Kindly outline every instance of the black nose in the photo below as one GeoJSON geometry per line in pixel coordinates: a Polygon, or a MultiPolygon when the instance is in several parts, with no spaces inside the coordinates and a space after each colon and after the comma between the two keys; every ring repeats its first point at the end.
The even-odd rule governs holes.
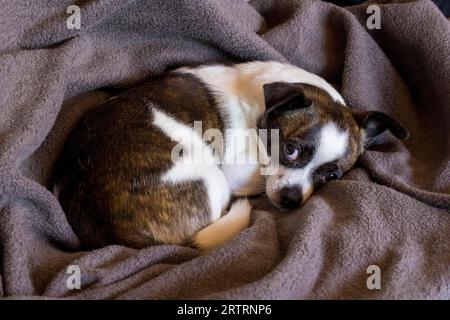
{"type": "Polygon", "coordinates": [[[289,188],[283,188],[280,193],[280,205],[285,208],[288,209],[294,209],[300,206],[300,205],[302,201],[302,195],[301,188],[299,187],[291,187],[289,188]]]}

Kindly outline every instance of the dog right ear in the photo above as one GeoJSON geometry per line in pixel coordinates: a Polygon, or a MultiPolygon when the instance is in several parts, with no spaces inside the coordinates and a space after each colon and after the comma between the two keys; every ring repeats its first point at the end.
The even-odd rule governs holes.
{"type": "Polygon", "coordinates": [[[388,115],[382,112],[376,111],[369,111],[365,112],[353,112],[353,116],[363,132],[363,142],[364,148],[368,148],[375,144],[382,133],[388,130],[399,140],[404,140],[409,137],[409,133],[407,129],[400,123],[396,120],[388,115]]]}
{"type": "Polygon", "coordinates": [[[274,83],[265,84],[263,85],[264,97],[266,109],[266,116],[271,113],[278,113],[285,112],[291,110],[299,109],[309,107],[312,103],[312,101],[306,98],[304,88],[301,83],[272,82],[274,83]]]}

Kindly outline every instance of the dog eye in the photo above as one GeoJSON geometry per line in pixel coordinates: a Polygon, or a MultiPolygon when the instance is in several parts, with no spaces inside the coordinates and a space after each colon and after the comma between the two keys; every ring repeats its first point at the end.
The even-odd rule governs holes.
{"type": "Polygon", "coordinates": [[[336,172],[330,172],[328,173],[323,176],[323,180],[326,182],[334,180],[338,180],[339,178],[339,174],[336,172]]]}
{"type": "Polygon", "coordinates": [[[286,143],[284,146],[284,152],[287,157],[290,161],[292,161],[296,160],[300,153],[300,151],[298,147],[291,143],[286,143]]]}
{"type": "Polygon", "coordinates": [[[336,180],[340,179],[339,178],[339,176],[338,172],[329,172],[320,176],[320,182],[322,185],[329,181],[336,180]]]}

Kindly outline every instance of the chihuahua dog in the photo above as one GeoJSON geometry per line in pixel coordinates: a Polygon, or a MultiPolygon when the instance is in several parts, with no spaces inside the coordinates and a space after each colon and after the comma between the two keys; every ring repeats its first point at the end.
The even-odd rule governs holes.
{"type": "Polygon", "coordinates": [[[265,193],[274,205],[292,210],[307,200],[313,192],[329,181],[338,179],[355,164],[358,158],[387,129],[398,139],[406,139],[409,133],[401,124],[386,114],[377,111],[356,113],[348,108],[340,94],[322,78],[294,66],[275,62],[250,62],[233,65],[210,65],[180,68],[148,80],[110,99],[86,114],[71,133],[66,143],[56,169],[54,191],[71,225],[85,248],[95,248],[111,244],[121,244],[139,248],[155,244],[170,244],[191,245],[204,250],[215,248],[247,227],[250,221],[251,206],[245,198],[233,198],[265,193]],[[259,136],[241,134],[247,130],[277,130],[276,142],[272,136],[265,145],[259,136]],[[212,130],[234,132],[212,142],[202,135],[212,130]],[[240,156],[253,161],[241,162],[226,161],[240,156]],[[267,163],[267,156],[273,158],[275,152],[278,160],[267,163]],[[260,147],[257,151],[249,147],[252,143],[260,147]],[[201,123],[201,129],[195,128],[195,123],[201,123]],[[268,169],[269,174],[263,174],[261,169],[268,169]],[[194,162],[192,154],[200,155],[194,162]]]}

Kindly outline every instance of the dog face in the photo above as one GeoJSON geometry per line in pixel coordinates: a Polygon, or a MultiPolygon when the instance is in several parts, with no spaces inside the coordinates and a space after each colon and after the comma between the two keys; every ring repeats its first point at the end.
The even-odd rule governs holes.
{"type": "MultiPolygon", "coordinates": [[[[293,209],[297,207],[309,198],[313,191],[321,187],[329,181],[338,179],[353,166],[364,150],[374,143],[381,133],[388,130],[399,139],[405,139],[409,136],[407,130],[400,124],[389,116],[380,112],[355,113],[348,108],[336,102],[323,90],[314,86],[303,84],[277,82],[264,85],[264,95],[266,107],[266,111],[258,123],[258,128],[271,129],[279,129],[279,165],[276,169],[276,173],[268,177],[266,184],[266,194],[275,205],[287,209],[293,209]]],[[[268,141],[273,144],[277,142],[268,141]]]]}

